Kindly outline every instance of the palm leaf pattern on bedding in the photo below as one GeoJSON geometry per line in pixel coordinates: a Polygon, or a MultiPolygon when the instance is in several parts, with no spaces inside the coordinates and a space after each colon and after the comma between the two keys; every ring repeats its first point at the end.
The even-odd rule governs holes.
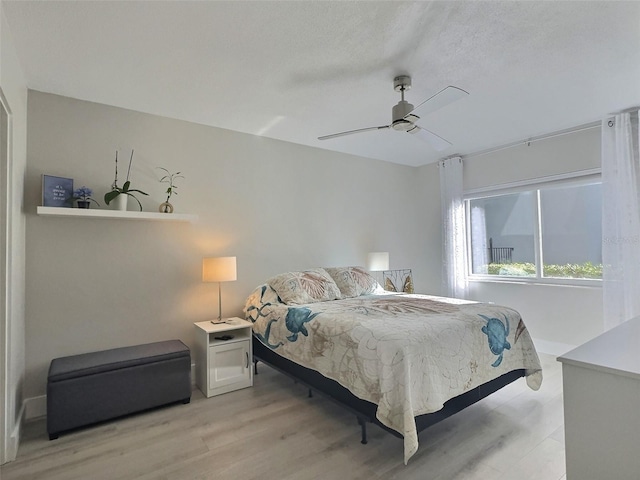
{"type": "Polygon", "coordinates": [[[302,288],[309,293],[309,295],[315,299],[323,298],[326,292],[326,288],[325,284],[327,279],[322,276],[321,275],[309,272],[302,272],[298,280],[302,288]]]}
{"type": "Polygon", "coordinates": [[[386,297],[381,299],[376,299],[370,300],[368,305],[365,309],[367,313],[376,312],[393,315],[416,314],[447,314],[459,311],[458,305],[432,301],[427,299],[405,298],[399,296],[396,298],[390,298],[386,297]]]}
{"type": "Polygon", "coordinates": [[[356,284],[360,286],[363,289],[367,290],[371,288],[372,278],[369,274],[360,268],[354,267],[349,271],[352,277],[356,284]]]}

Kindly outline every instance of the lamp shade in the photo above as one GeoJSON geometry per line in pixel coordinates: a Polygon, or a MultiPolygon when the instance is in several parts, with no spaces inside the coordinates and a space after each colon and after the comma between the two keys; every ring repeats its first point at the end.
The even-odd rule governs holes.
{"type": "Polygon", "coordinates": [[[368,254],[368,271],[384,271],[389,269],[389,252],[372,252],[368,254]]]}
{"type": "Polygon", "coordinates": [[[202,281],[205,282],[221,282],[234,281],[237,279],[236,262],[236,256],[231,257],[221,257],[203,258],[202,281]]]}

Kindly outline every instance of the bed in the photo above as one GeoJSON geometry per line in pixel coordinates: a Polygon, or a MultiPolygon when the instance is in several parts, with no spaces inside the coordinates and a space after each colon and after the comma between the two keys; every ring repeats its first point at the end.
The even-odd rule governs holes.
{"type": "Polygon", "coordinates": [[[538,390],[542,381],[542,369],[533,343],[518,311],[498,305],[425,295],[385,292],[362,267],[341,267],[291,272],[277,275],[255,289],[246,301],[245,317],[253,322],[254,357],[322,392],[354,411],[362,428],[364,444],[366,440],[365,422],[370,421],[403,438],[405,464],[417,450],[419,431],[453,414],[523,376],[531,389],[538,390]]]}

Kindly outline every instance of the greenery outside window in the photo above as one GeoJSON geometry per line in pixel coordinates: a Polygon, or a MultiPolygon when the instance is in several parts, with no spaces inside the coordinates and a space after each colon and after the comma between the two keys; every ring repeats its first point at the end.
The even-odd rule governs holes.
{"type": "Polygon", "coordinates": [[[519,188],[515,191],[469,196],[465,200],[468,236],[467,245],[469,262],[468,271],[470,278],[507,278],[518,281],[542,281],[550,283],[577,283],[599,281],[602,277],[601,230],[602,218],[601,182],[598,175],[576,180],[553,182],[519,188]]]}

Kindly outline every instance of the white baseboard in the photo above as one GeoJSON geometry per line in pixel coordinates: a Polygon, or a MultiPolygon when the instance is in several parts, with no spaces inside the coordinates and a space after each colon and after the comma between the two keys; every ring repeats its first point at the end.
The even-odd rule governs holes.
{"type": "Polygon", "coordinates": [[[556,356],[560,356],[573,349],[577,347],[576,345],[567,344],[545,340],[532,338],[536,348],[539,352],[548,354],[556,356]]]}
{"type": "Polygon", "coordinates": [[[23,421],[23,419],[25,412],[25,407],[24,402],[19,412],[17,420],[12,432],[10,436],[7,440],[6,449],[6,456],[5,461],[7,462],[14,461],[16,458],[20,441],[23,421]]]}
{"type": "Polygon", "coordinates": [[[43,396],[32,397],[25,399],[24,404],[25,416],[25,420],[31,420],[46,416],[46,395],[41,395],[43,396]]]}

